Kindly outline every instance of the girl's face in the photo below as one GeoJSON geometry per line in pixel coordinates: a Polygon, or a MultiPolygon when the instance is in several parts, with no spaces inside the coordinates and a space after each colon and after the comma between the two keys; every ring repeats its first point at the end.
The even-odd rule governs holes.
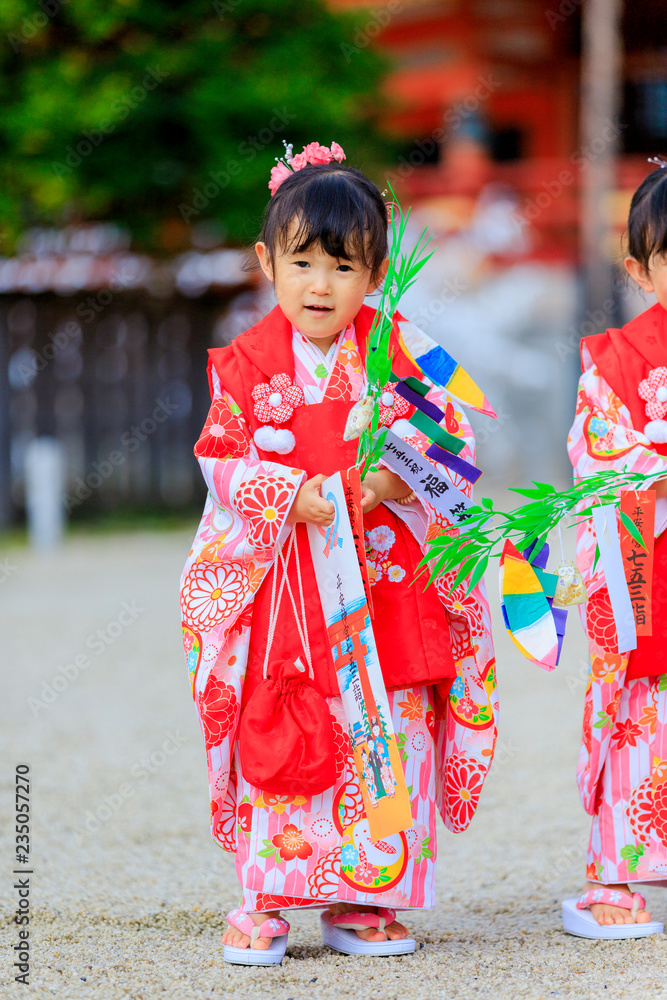
{"type": "Polygon", "coordinates": [[[626,269],[635,282],[645,291],[650,294],[655,294],[660,305],[667,310],[667,255],[655,255],[651,260],[648,270],[633,257],[627,257],[624,262],[626,269]]]}
{"type": "Polygon", "coordinates": [[[383,275],[372,281],[370,269],[357,262],[331,257],[318,245],[311,245],[306,252],[294,253],[276,253],[272,262],[266,244],[259,242],[255,247],[263,273],[274,283],[277,300],[284,314],[302,334],[326,351],[339,332],[345,329],[358,313],[366,296],[378,287],[383,275]]]}

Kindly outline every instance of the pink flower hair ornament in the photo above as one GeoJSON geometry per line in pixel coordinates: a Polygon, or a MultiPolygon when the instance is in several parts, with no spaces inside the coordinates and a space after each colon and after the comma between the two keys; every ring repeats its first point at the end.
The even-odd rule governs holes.
{"type": "Polygon", "coordinates": [[[285,153],[282,159],[276,158],[276,164],[271,171],[271,177],[268,185],[272,198],[286,177],[308,165],[325,165],[335,161],[340,163],[347,158],[342,148],[337,142],[332,142],[330,147],[323,146],[316,142],[312,142],[305,146],[300,154],[293,156],[293,145],[283,140],[285,147],[285,153]]]}

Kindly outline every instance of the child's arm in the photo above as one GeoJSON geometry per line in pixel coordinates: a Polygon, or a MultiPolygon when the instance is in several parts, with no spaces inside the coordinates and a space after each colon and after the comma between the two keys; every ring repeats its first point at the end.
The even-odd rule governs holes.
{"type": "Polygon", "coordinates": [[[362,484],[362,496],[361,505],[365,512],[370,512],[383,501],[401,499],[407,496],[412,492],[410,487],[394,472],[385,467],[373,472],[368,472],[362,484]]]}

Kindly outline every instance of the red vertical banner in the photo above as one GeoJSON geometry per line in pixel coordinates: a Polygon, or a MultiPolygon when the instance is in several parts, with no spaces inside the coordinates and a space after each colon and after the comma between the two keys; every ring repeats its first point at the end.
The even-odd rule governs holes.
{"type": "Polygon", "coordinates": [[[642,491],[622,490],[620,494],[620,509],[632,522],[644,541],[645,549],[632,537],[622,519],[620,532],[622,557],[626,580],[635,618],[637,636],[652,635],[652,585],[654,550],[655,514],[655,491],[651,490],[642,491]]]}

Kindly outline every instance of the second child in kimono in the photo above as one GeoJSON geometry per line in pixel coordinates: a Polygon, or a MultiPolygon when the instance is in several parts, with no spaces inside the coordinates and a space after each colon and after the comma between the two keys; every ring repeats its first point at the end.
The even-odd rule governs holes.
{"type": "MultiPolygon", "coordinates": [[[[435,906],[436,810],[452,832],[465,830],[475,811],[495,744],[497,704],[489,612],[483,586],[451,588],[453,573],[432,587],[410,586],[426,542],[449,524],[388,467],[367,474],[363,483],[365,541],[374,609],[373,627],[411,804],[413,825],[376,843],[371,840],[309,549],[306,525],[331,526],[335,508],[319,491],[324,478],[355,465],[357,442],[342,439],[348,412],[364,391],[367,341],[374,313],[363,301],[381,282],[387,259],[387,208],[377,187],[360,172],[342,165],[343,149],[315,144],[272,171],[271,196],[256,252],[265,275],[274,285],[278,306],[228,347],[210,351],[211,410],[195,450],[210,494],[183,574],[181,599],[185,645],[195,702],[205,738],[210,790],[212,835],[223,850],[234,852],[242,896],[223,937],[226,960],[243,964],[275,964],[284,956],[289,926],[279,911],[305,907],[321,908],[324,941],[346,953],[395,954],[413,951],[416,945],[395,910],[435,906]],[[299,670],[326,706],[326,718],[302,761],[267,760],[262,745],[245,737],[244,723],[265,684],[297,677],[299,670]],[[327,736],[335,750],[314,777],[325,782],[314,792],[311,772],[327,736]],[[264,781],[263,772],[281,775],[264,781]]],[[[369,719],[364,765],[377,796],[393,794],[395,784],[378,718],[369,719]]],[[[389,382],[382,396],[380,419],[424,454],[430,443],[406,418],[414,411],[389,382]]],[[[466,441],[460,457],[474,462],[474,438],[458,402],[442,390],[431,389],[428,397],[448,414],[448,430],[466,441]]],[[[394,339],[393,373],[422,376],[394,339]]],[[[470,494],[470,484],[456,476],[456,486],[470,494]]]]}
{"type": "Polygon", "coordinates": [[[565,929],[586,937],[635,937],[663,931],[663,925],[652,920],[641,894],[632,892],[627,883],[660,883],[667,879],[667,664],[664,659],[667,646],[667,532],[667,290],[667,163],[648,175],[633,196],[628,221],[628,255],[624,264],[631,278],[647,293],[654,293],[659,301],[625,326],[582,341],[582,369],[575,420],[567,443],[576,478],[607,469],[652,473],[664,470],[666,479],[648,480],[646,488],[656,489],[656,538],[653,581],[653,635],[638,637],[636,649],[629,654],[619,654],[616,627],[603,571],[595,561],[596,538],[592,522],[584,522],[578,529],[577,560],[585,579],[589,596],[586,615],[591,660],[577,777],[583,805],[593,818],[588,855],[586,893],[578,900],[566,900],[563,905],[565,929]]]}

